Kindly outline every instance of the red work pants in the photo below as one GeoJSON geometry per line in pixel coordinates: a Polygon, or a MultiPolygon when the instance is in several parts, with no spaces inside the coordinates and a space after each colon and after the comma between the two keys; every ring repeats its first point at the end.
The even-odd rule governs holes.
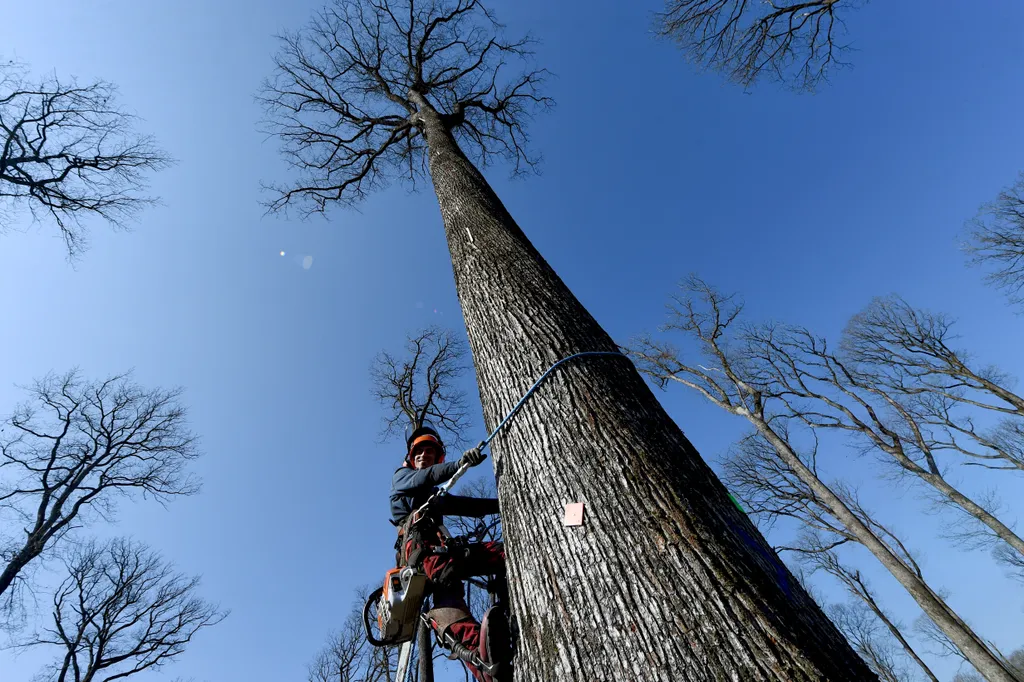
{"type": "MultiPolygon", "coordinates": [[[[503,573],[505,569],[505,555],[502,542],[485,542],[471,544],[450,554],[430,554],[423,561],[423,569],[432,587],[434,608],[457,608],[466,612],[466,618],[449,626],[449,630],[455,638],[471,650],[484,654],[480,646],[480,624],[472,615],[465,601],[465,589],[462,581],[470,577],[503,573]]],[[[466,664],[478,682],[486,682],[478,669],[474,666],[466,664]]]]}

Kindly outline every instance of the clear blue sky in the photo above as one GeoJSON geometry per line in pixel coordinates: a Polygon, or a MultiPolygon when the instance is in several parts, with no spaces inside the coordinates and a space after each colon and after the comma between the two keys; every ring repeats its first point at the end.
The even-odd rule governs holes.
{"type": "MultiPolygon", "coordinates": [[[[0,236],[0,286],[4,299],[0,410],[6,412],[19,396],[12,384],[76,365],[93,377],[132,367],[145,385],[181,385],[206,454],[196,468],[206,483],[202,494],[164,509],[150,504],[124,507],[116,530],[146,540],[187,571],[204,574],[204,593],[234,611],[227,621],[200,635],[180,661],[155,679],[266,682],[304,679],[304,666],[348,610],[355,585],[377,581],[393,557],[385,496],[401,447],[376,443],[379,410],[370,397],[367,367],[378,349],[397,348],[406,332],[433,322],[463,329],[434,195],[393,186],[355,211],[334,211],[327,220],[304,222],[261,214],[259,182],[285,176],[274,143],[255,131],[260,112],[252,97],[271,66],[275,32],[302,25],[319,2],[152,2],[54,0],[44,12],[28,2],[9,5],[0,28],[3,57],[25,60],[35,71],[109,79],[179,164],[154,178],[165,205],[145,213],[133,233],[115,233],[94,224],[91,250],[71,269],[49,223],[0,236]]],[[[652,3],[523,1],[495,5],[512,34],[528,29],[543,41],[537,60],[556,74],[548,90],[559,106],[532,126],[534,145],[545,157],[542,176],[513,182],[497,167],[487,174],[526,232],[594,315],[620,342],[659,323],[674,282],[691,271],[745,296],[751,317],[799,322],[831,335],[872,296],[897,291],[914,303],[959,316],[965,347],[1021,377],[1022,321],[964,265],[955,245],[964,220],[1024,168],[1024,91],[1019,86],[1024,59],[1024,4],[1010,0],[984,4],[871,3],[848,19],[855,68],[834,74],[834,85],[815,96],[798,96],[767,85],[749,94],[688,66],[674,48],[649,34],[652,3]]],[[[912,537],[928,572],[980,631],[1008,650],[1024,643],[1024,587],[1006,581],[983,553],[964,553],[936,538],[937,516],[923,522],[915,494],[894,495],[886,488],[868,496],[880,513],[912,537]]],[[[742,432],[743,424],[681,392],[664,394],[665,405],[702,452],[713,460],[742,432]]],[[[35,670],[36,657],[0,651],[0,679],[23,680],[35,670]]],[[[1009,475],[966,478],[972,491],[997,483],[1008,501],[1024,499],[1024,485],[1009,475]]],[[[878,575],[874,582],[906,621],[917,614],[891,582],[878,575]]]]}

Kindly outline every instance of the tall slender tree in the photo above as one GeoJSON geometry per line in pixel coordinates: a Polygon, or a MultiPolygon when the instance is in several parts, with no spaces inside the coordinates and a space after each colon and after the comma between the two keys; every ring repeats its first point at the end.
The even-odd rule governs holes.
{"type": "MultiPolygon", "coordinates": [[[[800,522],[801,531],[795,546],[778,548],[794,552],[803,566],[832,575],[870,610],[931,682],[939,682],[907,639],[894,619],[882,609],[858,571],[849,568],[839,559],[836,549],[859,543],[874,553],[899,581],[909,583],[925,600],[930,589],[919,564],[906,545],[893,531],[862,505],[856,491],[839,482],[824,483],[819,472],[817,443],[811,448],[809,454],[799,453],[784,423],[768,425],[779,448],[758,432],[748,435],[735,446],[724,464],[724,481],[745,504],[759,524],[773,525],[782,518],[800,522]],[[797,454],[804,466],[788,464],[791,453],[797,454]],[[848,524],[843,521],[851,518],[856,522],[848,524]]],[[[850,638],[853,645],[871,664],[872,660],[854,638],[850,638]]]]}
{"type": "MultiPolygon", "coordinates": [[[[508,560],[512,603],[519,627],[517,680],[736,679],[751,680],[860,680],[876,678],[787,571],[660,404],[630,362],[620,357],[589,357],[563,366],[530,400],[492,444],[508,560]],[[562,525],[566,502],[586,503],[583,527],[562,525]]],[[[478,0],[341,0],[318,14],[307,29],[283,38],[276,71],[263,93],[272,127],[282,136],[285,154],[302,175],[293,186],[280,188],[272,207],[300,204],[308,211],[323,211],[332,203],[357,199],[399,170],[412,177],[428,167],[442,216],[487,426],[495,427],[542,372],[558,360],[583,351],[617,352],[617,347],[535,249],[470,158],[485,163],[496,154],[506,157],[517,171],[529,166],[524,126],[530,110],[550,104],[538,89],[545,73],[538,70],[515,71],[510,63],[529,56],[529,39],[505,40],[497,22],[478,0]]]]}
{"type": "MultiPolygon", "coordinates": [[[[906,400],[901,391],[890,386],[877,366],[867,364],[854,351],[837,352],[821,337],[804,328],[781,325],[766,325],[747,332],[748,348],[760,371],[756,381],[759,390],[778,399],[784,413],[815,428],[832,430],[851,435],[879,455],[892,472],[923,484],[933,500],[975,524],[981,536],[1019,556],[1024,558],[1024,539],[989,506],[950,480],[942,463],[942,456],[950,450],[957,437],[935,430],[926,410],[922,417],[921,403],[929,404],[929,397],[943,399],[943,394],[910,392],[914,400],[906,400]]],[[[947,384],[955,386],[964,380],[953,377],[938,390],[950,391],[947,384]]],[[[897,382],[906,385],[908,379],[901,377],[897,382]]]]}
{"type": "Polygon", "coordinates": [[[825,609],[831,619],[840,629],[859,653],[877,673],[883,682],[909,682],[913,679],[901,664],[898,653],[891,640],[886,638],[885,633],[880,631],[878,619],[863,602],[853,601],[831,604],[825,609]]]}
{"type": "MultiPolygon", "coordinates": [[[[1013,681],[1003,662],[925,581],[918,566],[897,537],[868,514],[849,493],[826,484],[819,475],[816,451],[803,457],[789,439],[786,422],[801,418],[793,412],[788,393],[777,389],[770,380],[778,365],[767,362],[763,352],[764,328],[741,324],[742,306],[732,297],[720,293],[698,278],[691,276],[670,305],[670,320],[663,329],[680,331],[696,341],[700,360],[685,360],[679,349],[648,337],[634,342],[631,352],[641,363],[642,370],[663,387],[672,381],[690,387],[721,408],[748,420],[757,432],[757,438],[749,439],[740,459],[731,468],[730,479],[746,496],[755,512],[794,516],[804,523],[835,538],[834,543],[856,542],[867,548],[900,583],[948,638],[991,680],[1013,681]],[[742,329],[736,334],[734,324],[742,329]]],[[[782,367],[792,366],[781,360],[782,367]]]]}

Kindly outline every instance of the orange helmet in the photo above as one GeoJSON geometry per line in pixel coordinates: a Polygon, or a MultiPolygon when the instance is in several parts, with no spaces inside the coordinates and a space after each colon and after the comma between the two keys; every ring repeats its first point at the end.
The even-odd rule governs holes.
{"type": "Polygon", "coordinates": [[[407,451],[405,459],[405,464],[412,467],[412,455],[417,445],[425,443],[431,443],[435,445],[439,452],[437,463],[442,463],[445,459],[445,448],[443,442],[437,432],[430,425],[422,425],[407,432],[407,451]]]}

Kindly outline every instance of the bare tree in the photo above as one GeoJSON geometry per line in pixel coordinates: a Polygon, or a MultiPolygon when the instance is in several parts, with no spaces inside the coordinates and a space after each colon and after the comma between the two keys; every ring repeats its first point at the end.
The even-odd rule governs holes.
{"type": "MultiPolygon", "coordinates": [[[[1024,540],[981,501],[968,495],[950,481],[939,457],[947,450],[970,451],[966,446],[956,445],[955,439],[943,438],[942,426],[955,423],[952,419],[934,428],[935,422],[920,405],[930,396],[955,396],[954,390],[968,379],[959,376],[944,384],[945,373],[940,370],[933,387],[903,389],[907,385],[897,356],[887,355],[876,361],[866,362],[870,350],[861,350],[860,338],[848,333],[840,353],[833,352],[826,340],[801,327],[773,324],[745,330],[746,347],[759,372],[754,382],[759,392],[776,397],[783,413],[815,428],[837,430],[851,435],[888,465],[894,475],[925,483],[935,501],[978,522],[975,528],[993,543],[1005,543],[1017,554],[1024,555],[1024,540]]],[[[997,384],[979,374],[975,374],[979,385],[1000,390],[997,384]]],[[[856,319],[850,326],[855,332],[864,327],[856,319]]],[[[933,378],[929,370],[921,370],[925,382],[933,378]]],[[[918,380],[917,369],[908,363],[911,376],[918,380]]],[[[930,357],[922,361],[930,366],[930,357]]]]}
{"type": "Polygon", "coordinates": [[[0,205],[26,206],[34,217],[49,215],[56,223],[64,240],[69,257],[74,258],[84,249],[86,232],[80,220],[87,215],[99,216],[115,227],[124,228],[140,209],[154,203],[154,199],[145,195],[148,173],[168,167],[172,160],[156,146],[152,138],[136,132],[136,118],[118,104],[116,86],[101,80],[80,84],[73,78],[62,80],[53,75],[32,82],[26,77],[24,66],[9,63],[0,67],[0,205]]]}
{"type": "MultiPolygon", "coordinates": [[[[870,679],[874,677],[812,600],[777,567],[778,559],[661,406],[636,370],[620,357],[592,357],[561,367],[491,444],[508,558],[512,609],[519,625],[516,674],[518,680],[660,679],[734,677],[752,680],[870,679]],[[581,533],[552,522],[568,500],[584,500],[597,514],[581,533]],[[649,603],[663,604],[664,617],[648,618],[649,603]],[[614,648],[609,646],[608,630],[616,632],[614,648]]],[[[331,204],[355,201],[393,177],[415,177],[426,165],[438,200],[475,367],[486,426],[493,431],[540,374],[558,360],[585,350],[617,354],[617,347],[530,242],[471,159],[486,163],[497,154],[521,172],[534,161],[526,150],[525,123],[531,112],[550,103],[538,90],[545,73],[528,65],[529,39],[508,40],[480,0],[337,0],[301,32],[284,38],[275,73],[263,93],[270,121],[299,177],[296,183],[278,188],[271,209],[301,202],[306,212],[324,211],[331,204]]]]}
{"type": "Polygon", "coordinates": [[[969,659],[964,655],[962,651],[933,621],[922,615],[915,620],[913,627],[917,635],[928,644],[933,655],[940,657],[948,657],[952,656],[958,658],[965,663],[970,663],[969,659]]]}
{"type": "Polygon", "coordinates": [[[956,348],[953,321],[944,315],[916,309],[902,299],[892,296],[875,300],[851,320],[845,331],[841,347],[843,366],[850,371],[852,383],[873,387],[874,402],[885,409],[883,417],[872,422],[888,425],[938,484],[941,502],[963,515],[951,528],[951,536],[966,547],[991,546],[997,561],[1011,568],[1013,577],[1024,580],[1024,547],[1019,537],[999,521],[999,501],[991,494],[960,500],[957,491],[942,484],[943,470],[938,456],[953,453],[966,465],[1020,473],[1024,468],[1024,399],[1014,390],[1012,378],[992,365],[981,365],[963,349],[956,348]]]}
{"type": "Polygon", "coordinates": [[[533,107],[548,107],[552,102],[538,92],[546,71],[531,70],[505,78],[506,73],[531,56],[532,39],[505,40],[494,17],[476,0],[422,2],[394,0],[339,0],[319,11],[305,31],[282,35],[275,76],[265,83],[261,97],[269,115],[266,128],[281,139],[285,157],[301,176],[292,186],[268,188],[276,195],[268,205],[274,211],[299,202],[304,213],[322,212],[334,202],[353,203],[386,184],[393,173],[414,181],[426,168],[426,111],[436,112],[439,123],[460,149],[485,165],[496,156],[512,162],[517,173],[534,167],[536,159],[527,152],[525,125],[533,107]]]}
{"type": "Polygon", "coordinates": [[[954,451],[968,459],[970,464],[992,468],[1024,470],[1019,437],[1024,429],[1024,398],[1013,390],[1011,377],[992,365],[980,365],[967,351],[953,347],[958,338],[953,331],[953,320],[942,314],[916,309],[899,296],[875,299],[849,322],[843,336],[842,350],[850,365],[889,394],[897,397],[918,421],[930,428],[933,449],[954,451]],[[964,408],[1004,418],[997,428],[985,430],[977,428],[971,412],[964,412],[964,408]]]}
{"type": "Polygon", "coordinates": [[[903,299],[894,295],[875,299],[862,311],[853,317],[844,332],[842,350],[860,365],[872,366],[878,374],[878,378],[887,388],[911,395],[927,391],[935,391],[953,400],[1006,414],[1024,414],[1024,399],[1010,390],[1007,375],[991,365],[978,365],[968,352],[952,347],[958,338],[953,329],[954,321],[945,315],[916,309],[903,299]]]}
{"type": "Polygon", "coordinates": [[[731,80],[745,87],[751,86],[764,77],[801,90],[811,91],[827,80],[830,70],[845,65],[841,58],[848,48],[842,41],[845,27],[842,17],[860,5],[860,0],[792,0],[788,2],[758,3],[747,0],[666,0],[665,11],[657,16],[659,34],[676,40],[692,61],[701,66],[722,72],[731,80]]]}
{"type": "MultiPolygon", "coordinates": [[[[905,652],[933,682],[938,681],[905,636],[896,621],[882,609],[859,572],[848,568],[840,561],[835,549],[854,543],[863,545],[872,551],[884,550],[882,563],[899,579],[908,580],[907,571],[911,574],[910,583],[926,601],[934,601],[940,613],[949,609],[944,601],[935,599],[918,562],[901,538],[864,507],[855,491],[839,482],[826,484],[821,479],[818,466],[818,445],[815,438],[808,454],[803,454],[796,448],[785,422],[777,422],[770,426],[787,449],[781,453],[759,433],[751,434],[739,442],[725,462],[725,482],[743,500],[751,514],[761,523],[772,525],[778,520],[787,518],[797,521],[804,530],[795,546],[784,546],[776,549],[793,552],[811,571],[823,571],[836,578],[883,623],[905,652]],[[786,463],[790,452],[799,457],[813,477],[803,476],[786,463]],[[868,533],[857,526],[849,527],[840,520],[848,512],[868,533]],[[834,506],[830,494],[843,506],[834,506]]],[[[884,680],[888,672],[873,667],[883,664],[861,650],[857,640],[849,637],[852,645],[884,680]]]]}
{"type": "Polygon", "coordinates": [[[1012,185],[1002,190],[994,201],[983,205],[978,215],[969,224],[969,240],[964,246],[972,264],[981,266],[989,271],[986,278],[989,283],[1004,291],[1014,304],[1024,304],[1024,171],[1012,185]]]}
{"type": "Polygon", "coordinates": [[[180,390],[145,389],[134,383],[129,375],[117,375],[101,381],[86,381],[74,370],[62,375],[50,374],[27,389],[30,397],[6,419],[0,438],[0,519],[9,530],[0,537],[0,595],[6,595],[27,565],[94,516],[107,517],[114,512],[118,499],[144,496],[163,502],[177,496],[194,494],[199,484],[186,470],[187,464],[198,455],[195,436],[187,430],[185,409],[179,403],[180,390]],[[23,532],[12,531],[20,525],[23,532]]]}
{"type": "MultiPolygon", "coordinates": [[[[698,345],[698,359],[685,361],[679,349],[646,336],[634,342],[630,351],[644,373],[663,388],[673,381],[693,389],[716,405],[747,420],[759,435],[747,441],[739,453],[746,459],[728,469],[727,477],[756,514],[789,515],[835,538],[836,545],[854,541],[866,547],[901,584],[936,624],[970,656],[973,663],[993,680],[1012,681],[1003,663],[924,580],[919,568],[899,539],[861,507],[851,492],[829,486],[819,477],[816,448],[807,456],[801,456],[790,440],[786,425],[803,414],[793,411],[788,393],[769,382],[774,365],[764,359],[763,329],[748,325],[734,331],[743,307],[732,297],[722,295],[696,277],[690,277],[669,306],[670,320],[661,329],[679,332],[698,345]]],[[[804,420],[813,428],[825,428],[814,420],[804,420]]]]}
{"type": "MultiPolygon", "coordinates": [[[[930,644],[932,653],[938,657],[961,659],[961,667],[964,663],[971,665],[959,648],[939,631],[926,619],[920,618],[914,622],[914,628],[918,636],[930,644]]],[[[1020,648],[1012,652],[1008,656],[999,651],[995,644],[990,644],[1017,680],[1024,682],[1024,648],[1020,648]]],[[[953,682],[981,682],[985,679],[972,669],[967,671],[960,671],[953,678],[953,682]]]]}
{"type": "MultiPolygon", "coordinates": [[[[883,682],[908,682],[911,678],[900,664],[898,653],[891,640],[880,630],[878,620],[868,607],[859,601],[830,604],[825,611],[844,634],[861,657],[865,659],[883,682]]],[[[936,680],[933,675],[930,679],[936,680]]]]}
{"type": "MultiPolygon", "coordinates": [[[[910,642],[899,622],[883,608],[859,570],[853,569],[843,563],[835,549],[835,543],[824,539],[817,532],[805,535],[798,550],[806,562],[816,570],[824,571],[838,580],[855,599],[840,610],[842,615],[829,610],[830,615],[858,651],[878,673],[881,678],[897,679],[906,676],[900,670],[901,666],[897,663],[894,642],[898,643],[902,654],[911,659],[931,682],[938,682],[937,678],[910,642]],[[879,631],[879,625],[886,627],[887,636],[879,631]]],[[[920,575],[920,568],[902,543],[899,544],[920,575]]]]}
{"type": "MultiPolygon", "coordinates": [[[[375,648],[368,643],[363,630],[361,604],[355,604],[352,608],[340,630],[330,633],[324,645],[307,667],[307,682],[392,682],[397,664],[397,649],[393,647],[375,648]]],[[[362,593],[369,592],[369,588],[363,588],[362,593]]]]}
{"type": "Polygon", "coordinates": [[[53,598],[52,625],[21,646],[53,646],[64,650],[63,655],[45,671],[43,679],[54,682],[111,682],[148,670],[159,669],[184,652],[188,644],[199,630],[219,623],[227,614],[197,595],[199,577],[187,577],[144,545],[123,538],[100,544],[89,542],[76,549],[64,563],[69,575],[57,589],[53,598]]]}
{"type": "Polygon", "coordinates": [[[458,382],[468,368],[466,362],[467,351],[465,343],[453,331],[431,326],[408,337],[404,355],[399,358],[384,350],[379,353],[371,366],[372,392],[384,409],[382,437],[387,438],[401,432],[408,425],[420,426],[427,421],[447,433],[456,445],[465,442],[463,436],[469,425],[466,393],[458,386],[458,382]]]}

